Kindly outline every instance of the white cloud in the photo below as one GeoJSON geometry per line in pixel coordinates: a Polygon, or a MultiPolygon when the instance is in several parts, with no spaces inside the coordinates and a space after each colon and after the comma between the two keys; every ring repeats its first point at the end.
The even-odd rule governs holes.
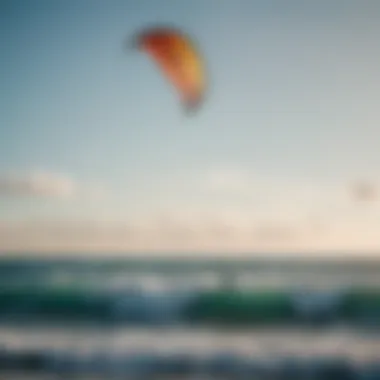
{"type": "Polygon", "coordinates": [[[271,223],[269,224],[263,224],[256,227],[254,231],[254,236],[261,242],[267,242],[271,243],[282,242],[280,243],[291,241],[297,239],[299,236],[300,231],[297,230],[297,228],[286,224],[271,223]]]}
{"type": "MultiPolygon", "coordinates": [[[[177,252],[205,252],[218,253],[229,252],[238,254],[244,252],[265,254],[269,251],[278,252],[299,252],[303,250],[314,250],[323,247],[337,247],[336,241],[313,236],[300,227],[280,224],[271,224],[253,225],[249,228],[239,226],[227,225],[220,221],[213,221],[199,221],[198,225],[190,224],[177,224],[173,221],[165,223],[162,221],[156,224],[136,225],[132,223],[123,223],[59,222],[50,221],[42,222],[26,222],[0,223],[0,252],[21,251],[52,252],[56,251],[71,252],[85,251],[94,252],[159,252],[164,253],[177,252]]],[[[350,243],[358,243],[359,239],[355,239],[351,236],[350,243]]],[[[340,241],[341,245],[347,242],[347,237],[340,241]]],[[[376,242],[372,240],[372,245],[380,244],[378,238],[376,242]]]]}
{"type": "Polygon", "coordinates": [[[71,179],[62,175],[45,172],[36,172],[32,173],[19,175],[6,175],[0,176],[0,195],[8,197],[43,197],[64,198],[73,196],[76,192],[77,188],[77,184],[71,179]]]}
{"type": "Polygon", "coordinates": [[[0,223],[0,251],[4,252],[8,250],[25,251],[112,251],[141,252],[142,251],[171,252],[241,252],[294,251],[303,247],[308,240],[312,245],[315,238],[306,225],[295,225],[284,222],[247,222],[229,221],[217,215],[210,217],[201,216],[193,219],[178,218],[174,215],[165,217],[161,216],[137,222],[76,222],[64,221],[6,222],[0,223]]]}
{"type": "MultiPolygon", "coordinates": [[[[297,252],[345,249],[380,249],[380,236],[375,218],[378,214],[371,212],[374,217],[359,220],[343,213],[347,200],[341,187],[329,184],[314,184],[309,181],[284,181],[268,178],[253,178],[249,171],[230,166],[225,168],[209,171],[206,177],[207,190],[215,191],[209,199],[201,203],[190,201],[192,208],[185,202],[175,202],[154,212],[151,207],[141,206],[141,210],[129,215],[131,219],[126,221],[127,210],[120,209],[120,215],[116,215],[114,200],[110,199],[112,206],[107,218],[99,214],[98,202],[90,221],[53,220],[21,222],[0,221],[0,251],[69,251],[171,252],[251,252],[265,254],[269,252],[297,252]],[[219,198],[214,204],[213,197],[217,194],[229,194],[235,202],[219,198]],[[332,206],[336,204],[336,211],[332,206]]],[[[96,199],[105,195],[104,189],[94,185],[79,183],[68,177],[44,173],[36,175],[0,178],[0,195],[19,196],[79,197],[83,200],[96,199]]]]}
{"type": "Polygon", "coordinates": [[[205,185],[206,189],[214,191],[240,192],[246,190],[248,186],[251,187],[253,183],[251,176],[249,171],[243,168],[237,166],[231,165],[227,165],[210,169],[206,172],[205,181],[205,185]]]}
{"type": "Polygon", "coordinates": [[[359,201],[376,201],[378,198],[378,189],[376,184],[368,181],[359,181],[352,183],[350,186],[350,193],[354,200],[359,201]]]}
{"type": "Polygon", "coordinates": [[[81,197],[88,200],[98,200],[104,197],[106,192],[104,188],[98,185],[79,182],[68,176],[62,174],[45,171],[36,171],[27,173],[0,175],[0,197],[15,198],[51,198],[66,199],[76,197],[81,197]]]}

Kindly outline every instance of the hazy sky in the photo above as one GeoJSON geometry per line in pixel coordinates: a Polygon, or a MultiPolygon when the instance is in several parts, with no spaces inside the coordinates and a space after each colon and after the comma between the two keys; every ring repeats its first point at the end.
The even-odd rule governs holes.
{"type": "Polygon", "coordinates": [[[380,3],[375,1],[337,1],[176,0],[64,0],[0,0],[0,84],[0,250],[55,250],[184,251],[309,252],[347,249],[351,251],[380,250],[380,208],[376,193],[380,178],[380,119],[378,102],[380,98],[380,3]],[[176,94],[149,57],[136,51],[123,49],[123,43],[139,29],[160,23],[180,27],[195,38],[207,62],[210,86],[205,104],[198,114],[189,118],[183,114],[176,94]],[[359,181],[367,181],[371,196],[364,197],[353,187],[359,181]]]}

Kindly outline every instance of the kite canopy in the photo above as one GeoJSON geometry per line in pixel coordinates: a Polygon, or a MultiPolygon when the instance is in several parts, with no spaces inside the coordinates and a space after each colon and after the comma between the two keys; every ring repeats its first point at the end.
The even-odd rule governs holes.
{"type": "Polygon", "coordinates": [[[154,27],[142,31],[135,36],[133,40],[133,46],[146,53],[154,60],[161,70],[161,71],[176,89],[181,99],[182,104],[187,112],[197,111],[203,100],[205,89],[205,72],[203,59],[190,38],[181,32],[173,28],[163,27],[154,27]]]}

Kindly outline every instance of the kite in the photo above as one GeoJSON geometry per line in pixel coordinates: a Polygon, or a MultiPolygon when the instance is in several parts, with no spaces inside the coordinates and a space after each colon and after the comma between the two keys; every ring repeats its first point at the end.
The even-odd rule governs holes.
{"type": "Polygon", "coordinates": [[[193,112],[197,110],[203,102],[205,91],[205,70],[203,58],[192,40],[186,35],[177,29],[166,27],[153,27],[141,31],[133,37],[133,46],[143,52],[147,53],[150,58],[157,64],[163,74],[177,91],[185,111],[189,112],[193,112]]]}

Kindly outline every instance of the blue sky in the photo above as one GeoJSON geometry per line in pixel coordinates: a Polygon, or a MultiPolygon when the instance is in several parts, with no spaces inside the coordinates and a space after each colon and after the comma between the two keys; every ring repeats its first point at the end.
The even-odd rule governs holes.
{"type": "Polygon", "coordinates": [[[2,62],[0,70],[0,220],[1,250],[16,249],[26,250],[115,249],[123,251],[143,250],[279,251],[350,250],[375,250],[380,248],[380,209],[375,196],[368,202],[360,202],[351,191],[352,184],[360,180],[368,181],[374,193],[380,180],[379,117],[378,113],[380,52],[378,46],[380,5],[375,2],[337,1],[333,2],[218,0],[103,1],[97,0],[37,1],[3,0],[0,5],[2,62]],[[167,23],[181,28],[195,38],[206,60],[210,86],[205,104],[196,116],[188,118],[183,114],[175,92],[150,59],[142,53],[123,50],[123,42],[138,30],[158,23],[167,23]]]}

